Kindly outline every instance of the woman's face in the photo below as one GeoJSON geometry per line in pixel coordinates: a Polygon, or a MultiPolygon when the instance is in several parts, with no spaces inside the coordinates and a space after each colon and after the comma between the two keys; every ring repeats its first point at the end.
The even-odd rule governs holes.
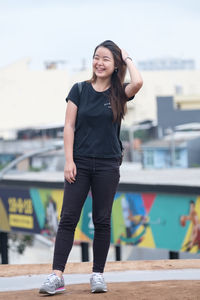
{"type": "Polygon", "coordinates": [[[114,63],[114,58],[112,52],[108,49],[104,47],[98,47],[94,55],[93,62],[93,71],[97,77],[98,78],[106,78],[104,79],[111,77],[111,76],[114,71],[115,66],[114,63]]]}

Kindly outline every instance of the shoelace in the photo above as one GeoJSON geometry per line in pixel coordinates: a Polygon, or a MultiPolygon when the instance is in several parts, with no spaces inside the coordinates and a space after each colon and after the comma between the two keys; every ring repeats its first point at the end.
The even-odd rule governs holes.
{"type": "Polygon", "coordinates": [[[45,282],[47,284],[52,284],[50,283],[55,282],[55,278],[56,280],[56,284],[59,283],[59,278],[54,274],[50,274],[47,278],[45,282]]]}
{"type": "Polygon", "coordinates": [[[99,283],[103,283],[103,276],[100,274],[95,274],[94,273],[93,278],[95,281],[95,282],[99,283]]]}

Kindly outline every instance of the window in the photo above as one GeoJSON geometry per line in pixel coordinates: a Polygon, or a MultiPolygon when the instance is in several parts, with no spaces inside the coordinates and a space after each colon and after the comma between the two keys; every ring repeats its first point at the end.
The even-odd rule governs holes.
{"type": "Polygon", "coordinates": [[[154,152],[151,150],[147,150],[146,153],[146,164],[152,166],[154,165],[154,152]]]}
{"type": "Polygon", "coordinates": [[[176,150],[175,153],[175,161],[181,160],[180,159],[180,150],[176,150]]]}

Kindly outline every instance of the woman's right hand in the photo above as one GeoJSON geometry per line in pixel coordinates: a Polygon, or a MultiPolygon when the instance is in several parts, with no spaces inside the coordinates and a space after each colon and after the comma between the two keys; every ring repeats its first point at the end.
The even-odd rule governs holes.
{"type": "Polygon", "coordinates": [[[75,161],[69,161],[71,162],[67,162],[65,163],[64,174],[65,179],[70,183],[74,183],[76,179],[75,176],[76,178],[77,171],[76,166],[74,162],[75,161]]]}

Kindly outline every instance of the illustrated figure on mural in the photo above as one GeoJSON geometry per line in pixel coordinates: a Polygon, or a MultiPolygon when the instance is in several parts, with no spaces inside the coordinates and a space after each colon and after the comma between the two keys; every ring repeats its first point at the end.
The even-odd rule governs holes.
{"type": "Polygon", "coordinates": [[[46,222],[45,227],[50,238],[53,239],[54,239],[58,228],[58,216],[57,212],[56,205],[52,197],[50,196],[48,196],[48,201],[46,207],[46,222]]]}
{"type": "Polygon", "coordinates": [[[135,204],[134,198],[132,199],[126,199],[126,197],[123,197],[121,202],[124,221],[126,229],[126,235],[121,235],[118,242],[122,241],[127,243],[128,244],[134,245],[139,244],[142,240],[146,232],[146,229],[149,225],[149,217],[145,215],[141,214],[139,214],[135,211],[134,213],[133,209],[134,205],[130,205],[130,201],[134,202],[134,204],[135,204]]]}
{"type": "Polygon", "coordinates": [[[186,226],[186,222],[189,221],[190,221],[192,225],[192,229],[191,234],[188,241],[183,245],[182,250],[185,251],[191,251],[194,246],[196,246],[198,247],[198,251],[200,251],[200,219],[197,212],[195,208],[195,203],[192,199],[190,202],[190,206],[189,215],[182,215],[180,218],[180,223],[182,227],[186,226]]]}

